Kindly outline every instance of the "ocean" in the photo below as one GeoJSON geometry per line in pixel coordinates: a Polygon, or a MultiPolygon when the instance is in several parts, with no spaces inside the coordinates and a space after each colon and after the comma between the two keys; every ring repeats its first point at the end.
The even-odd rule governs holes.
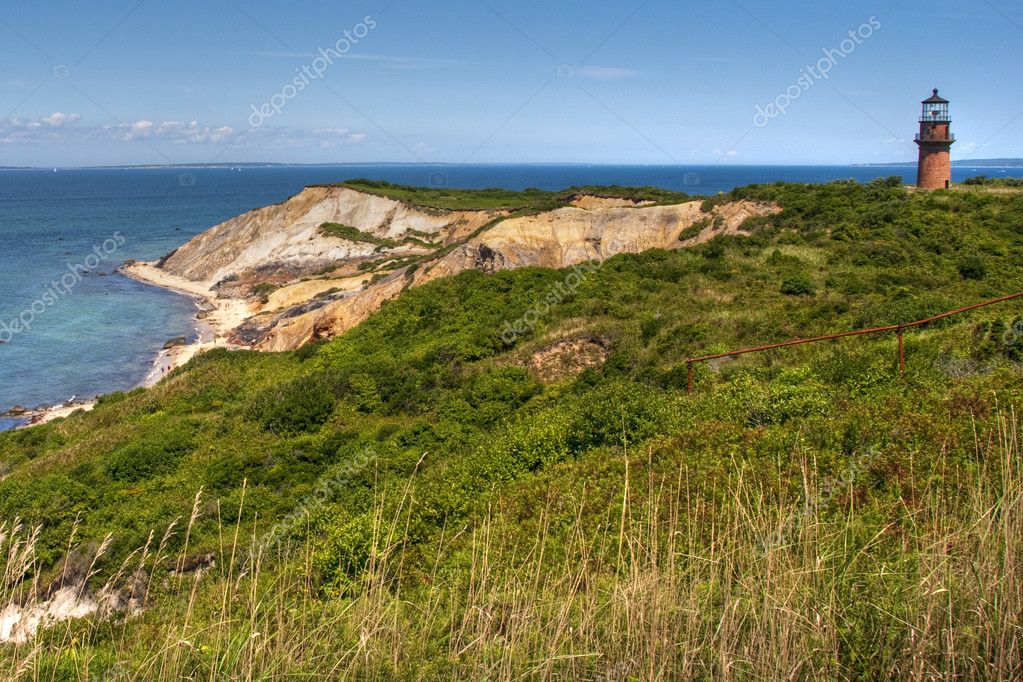
{"type": "MultiPolygon", "coordinates": [[[[744,166],[468,165],[463,166],[378,164],[332,166],[44,170],[0,170],[0,369],[0,413],[16,405],[30,408],[132,388],[142,381],[163,344],[172,337],[193,335],[195,304],[191,299],[129,280],[114,272],[127,259],[153,260],[209,227],[246,211],[286,199],[310,184],[365,178],[415,185],[479,188],[485,187],[559,189],[574,185],[652,185],[701,196],[744,185],[779,181],[820,182],[850,178],[862,181],[898,174],[912,182],[916,169],[906,167],[796,166],[744,166]]],[[[955,169],[956,181],[979,174],[1023,176],[1023,169],[955,169]]],[[[16,426],[16,420],[0,418],[0,430],[16,426]]]]}

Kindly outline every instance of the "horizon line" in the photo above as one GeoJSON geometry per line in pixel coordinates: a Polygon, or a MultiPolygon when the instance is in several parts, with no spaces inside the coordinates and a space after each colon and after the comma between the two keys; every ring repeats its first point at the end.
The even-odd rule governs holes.
{"type": "MultiPolygon", "coordinates": [[[[19,171],[104,170],[108,169],[131,170],[190,168],[297,167],[351,167],[364,166],[455,167],[534,166],[559,166],[566,167],[589,166],[618,167],[661,167],[665,168],[714,167],[848,167],[852,168],[915,167],[918,161],[874,162],[839,162],[725,163],[666,163],[567,161],[532,161],[468,163],[460,162],[409,162],[395,161],[295,162],[246,161],[242,162],[225,162],[137,163],[90,165],[76,165],[0,166],[0,170],[19,171]]],[[[970,159],[953,159],[952,163],[960,166],[1002,168],[1018,166],[1023,165],[1023,157],[977,159],[971,163],[970,159]]]]}

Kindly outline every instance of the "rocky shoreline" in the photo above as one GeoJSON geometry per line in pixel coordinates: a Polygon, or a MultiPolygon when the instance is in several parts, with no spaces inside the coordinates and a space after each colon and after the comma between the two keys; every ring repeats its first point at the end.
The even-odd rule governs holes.
{"type": "Polygon", "coordinates": [[[233,334],[234,330],[252,315],[249,303],[243,300],[216,297],[196,283],[167,273],[159,268],[156,263],[129,261],[117,270],[125,276],[145,284],[160,287],[195,299],[199,311],[195,316],[196,332],[194,342],[185,337],[178,337],[168,340],[158,356],[151,371],[141,385],[148,388],[158,383],[164,375],[185,364],[195,356],[214,348],[242,349],[247,347],[238,343],[233,334]]]}
{"type": "Polygon", "coordinates": [[[14,406],[9,410],[0,414],[0,419],[6,419],[16,423],[15,429],[46,423],[55,419],[66,417],[78,411],[91,411],[95,406],[97,400],[82,400],[73,398],[66,402],[50,406],[40,406],[33,408],[27,408],[20,406],[14,406]]]}

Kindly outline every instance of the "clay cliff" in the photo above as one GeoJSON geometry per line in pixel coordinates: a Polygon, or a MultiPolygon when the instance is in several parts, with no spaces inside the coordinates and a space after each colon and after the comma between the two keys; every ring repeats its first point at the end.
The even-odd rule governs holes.
{"type": "Polygon", "coordinates": [[[702,200],[668,205],[584,195],[572,197],[562,208],[538,212],[503,209],[451,211],[417,206],[395,199],[342,186],[311,187],[285,202],[243,214],[201,234],[156,263],[133,263],[125,267],[129,275],[207,298],[216,308],[246,311],[225,317],[234,342],[264,350],[291,350],[315,339],[338,335],[355,326],[403,290],[471,269],[489,272],[532,266],[559,268],[590,261],[602,261],[620,253],[689,247],[722,234],[739,234],[746,219],[779,211],[777,207],[744,201],[718,204],[705,211],[702,200]]]}

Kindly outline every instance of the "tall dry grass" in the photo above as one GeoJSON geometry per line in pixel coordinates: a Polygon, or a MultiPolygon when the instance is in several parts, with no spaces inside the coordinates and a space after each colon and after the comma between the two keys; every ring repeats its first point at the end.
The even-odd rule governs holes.
{"type": "MultiPolygon", "coordinates": [[[[416,482],[410,481],[396,509],[378,505],[374,518],[374,553],[350,598],[325,600],[311,578],[315,539],[283,556],[244,556],[243,547],[256,544],[258,528],[242,539],[239,508],[222,526],[222,544],[215,563],[205,571],[183,572],[184,556],[168,557],[144,547],[133,556],[138,565],[117,572],[135,592],[135,614],[57,624],[30,641],[0,648],[0,673],[10,679],[255,680],[287,679],[376,680],[411,679],[561,680],[750,679],[1022,679],[1023,671],[1023,469],[1016,420],[1008,417],[987,438],[978,438],[974,466],[946,465],[941,480],[907,492],[892,508],[874,507],[856,495],[863,482],[843,479],[840,489],[818,474],[812,458],[802,463],[803,494],[788,500],[739,464],[717,498],[682,463],[672,477],[656,476],[641,452],[622,465],[613,503],[590,497],[582,487],[571,503],[553,490],[529,516],[499,500],[471,525],[449,529],[423,554],[407,545],[416,482]],[[156,566],[168,566],[161,595],[148,596],[156,566]]],[[[3,602],[41,600],[45,596],[31,580],[33,530],[14,525],[0,531],[3,602]]],[[[197,497],[186,539],[199,512],[197,497]]]]}

